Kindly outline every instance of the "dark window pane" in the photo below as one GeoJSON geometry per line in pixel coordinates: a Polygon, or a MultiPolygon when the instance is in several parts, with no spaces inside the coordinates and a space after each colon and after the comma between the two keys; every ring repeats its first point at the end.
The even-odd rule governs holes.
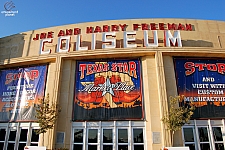
{"type": "Polygon", "coordinates": [[[216,150],[224,150],[224,144],[222,143],[215,143],[215,146],[216,150]]]}
{"type": "Polygon", "coordinates": [[[186,142],[194,142],[194,140],[193,129],[191,128],[183,128],[184,136],[185,143],[186,142]]]}
{"type": "Polygon", "coordinates": [[[31,143],[30,146],[38,146],[38,143],[31,143]]]}
{"type": "Polygon", "coordinates": [[[5,141],[6,129],[0,129],[0,141],[5,141]]]}
{"type": "Polygon", "coordinates": [[[195,144],[185,144],[185,146],[189,147],[190,150],[195,150],[195,144]]]}
{"type": "Polygon", "coordinates": [[[88,145],[88,150],[97,150],[97,145],[88,145]]]}
{"type": "Polygon", "coordinates": [[[200,127],[198,128],[199,134],[200,143],[201,142],[208,142],[209,141],[207,128],[205,127],[200,127]]]}
{"type": "Polygon", "coordinates": [[[213,130],[214,140],[217,141],[223,141],[221,129],[220,127],[214,127],[212,128],[213,130]]]}
{"type": "Polygon", "coordinates": [[[19,143],[19,147],[18,150],[24,150],[24,148],[26,145],[26,143],[19,143]]]}
{"type": "Polygon", "coordinates": [[[88,143],[97,143],[97,139],[99,139],[97,137],[98,129],[89,129],[88,132],[88,143]]]}
{"type": "Polygon", "coordinates": [[[128,134],[127,129],[118,129],[118,143],[127,143],[128,141],[128,134]]]}
{"type": "Polygon", "coordinates": [[[134,150],[144,150],[144,145],[134,145],[134,150]]]}
{"type": "Polygon", "coordinates": [[[4,144],[3,142],[0,142],[0,149],[3,150],[4,144]]]}
{"type": "Polygon", "coordinates": [[[203,143],[205,144],[200,144],[201,150],[210,150],[210,146],[209,143],[203,143]]]}
{"type": "Polygon", "coordinates": [[[103,129],[103,143],[112,143],[112,129],[103,129]]]}
{"type": "Polygon", "coordinates": [[[83,143],[83,129],[75,129],[74,132],[74,143],[83,143]]]}
{"type": "Polygon", "coordinates": [[[7,150],[13,150],[14,148],[15,143],[8,143],[7,150]]]}
{"type": "Polygon", "coordinates": [[[31,142],[38,142],[39,140],[39,133],[38,135],[35,131],[38,129],[32,129],[32,131],[31,142]]]}
{"type": "Polygon", "coordinates": [[[82,150],[83,145],[74,145],[73,150],[82,150]]]}
{"type": "Polygon", "coordinates": [[[133,129],[133,139],[134,143],[143,143],[143,129],[133,129]]]}
{"type": "Polygon", "coordinates": [[[12,130],[11,129],[8,141],[15,141],[16,137],[16,132],[18,131],[14,130],[16,131],[12,130]]]}
{"type": "Polygon", "coordinates": [[[26,142],[27,141],[27,137],[28,129],[21,129],[20,136],[20,140],[18,141],[25,141],[26,142]]]}
{"type": "Polygon", "coordinates": [[[118,150],[128,150],[128,145],[118,145],[118,150]]]}
{"type": "Polygon", "coordinates": [[[111,145],[103,145],[103,150],[113,150],[113,146],[111,145]]]}

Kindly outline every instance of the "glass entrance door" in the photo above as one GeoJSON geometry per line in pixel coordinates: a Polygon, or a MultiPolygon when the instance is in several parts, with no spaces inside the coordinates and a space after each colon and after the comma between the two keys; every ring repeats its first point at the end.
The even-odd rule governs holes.
{"type": "Polygon", "coordinates": [[[16,128],[10,128],[9,133],[8,141],[7,150],[14,150],[14,148],[16,145],[15,146],[16,140],[17,131],[16,128]]]}
{"type": "Polygon", "coordinates": [[[184,129],[183,127],[183,132],[184,138],[185,146],[187,146],[191,149],[189,150],[195,150],[196,148],[195,140],[196,141],[195,139],[197,138],[195,138],[194,129],[193,127],[185,127],[184,129]]]}
{"type": "Polygon", "coordinates": [[[200,148],[203,150],[210,150],[213,148],[210,148],[209,134],[209,130],[208,127],[198,127],[198,136],[200,144],[200,148]]]}
{"type": "Polygon", "coordinates": [[[6,135],[6,128],[0,128],[0,149],[3,150],[4,148],[5,139],[6,135]]]}
{"type": "Polygon", "coordinates": [[[224,150],[224,144],[223,139],[222,128],[220,127],[212,127],[213,135],[213,137],[215,145],[215,149],[218,150],[224,150]]]}
{"type": "Polygon", "coordinates": [[[40,127],[39,126],[37,123],[33,123],[29,122],[31,123],[0,123],[0,150],[24,150],[25,145],[30,146],[38,146],[39,140],[39,135],[34,131],[36,130],[40,127]]]}
{"type": "Polygon", "coordinates": [[[19,139],[18,146],[18,150],[24,150],[24,148],[27,144],[28,130],[29,129],[25,129],[21,128],[20,130],[19,139]]]}
{"type": "Polygon", "coordinates": [[[108,122],[74,122],[72,131],[73,131],[72,135],[72,139],[71,148],[73,150],[146,150],[145,145],[145,125],[143,121],[118,121],[112,122],[106,121],[108,122]]]}
{"type": "Polygon", "coordinates": [[[189,147],[190,149],[191,150],[225,150],[224,145],[223,132],[223,127],[221,126],[214,126],[208,125],[210,126],[184,126],[183,129],[183,137],[184,145],[189,147]]]}

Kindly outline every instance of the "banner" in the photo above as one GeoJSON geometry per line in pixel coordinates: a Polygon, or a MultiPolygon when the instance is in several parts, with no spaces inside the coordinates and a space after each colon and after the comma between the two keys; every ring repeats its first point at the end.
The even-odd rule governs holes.
{"type": "Polygon", "coordinates": [[[218,59],[214,59],[208,58],[210,59],[200,58],[174,58],[176,77],[177,83],[177,87],[179,95],[184,95],[185,97],[182,102],[182,104],[187,104],[191,101],[193,101],[196,107],[193,117],[193,119],[204,118],[225,118],[225,60],[218,59]]]}
{"type": "Polygon", "coordinates": [[[120,120],[143,119],[142,88],[141,82],[140,65],[140,61],[135,59],[136,60],[120,60],[98,61],[77,61],[76,73],[75,94],[73,113],[73,120],[120,120]]]}
{"type": "Polygon", "coordinates": [[[46,65],[42,66],[41,66],[22,68],[6,70],[0,70],[0,122],[24,121],[32,121],[36,120],[35,115],[35,111],[34,106],[38,103],[38,99],[43,98],[44,94],[45,83],[47,71],[47,66],[46,65]]]}

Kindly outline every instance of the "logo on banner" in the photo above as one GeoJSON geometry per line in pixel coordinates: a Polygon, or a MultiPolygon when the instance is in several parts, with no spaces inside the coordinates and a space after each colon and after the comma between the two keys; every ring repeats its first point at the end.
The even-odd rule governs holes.
{"type": "Polygon", "coordinates": [[[121,81],[121,77],[118,75],[112,75],[111,77],[107,76],[106,78],[102,75],[100,76],[95,77],[94,82],[95,83],[83,83],[84,88],[78,93],[77,97],[78,101],[84,103],[84,104],[88,104],[93,103],[91,104],[97,105],[103,103],[102,106],[105,107],[109,107],[111,108],[117,105],[120,105],[126,103],[130,103],[134,106],[135,104],[139,104],[141,103],[137,101],[140,96],[140,94],[134,91],[135,87],[135,85],[124,82],[121,81]],[[137,103],[132,103],[134,101],[137,103]]]}

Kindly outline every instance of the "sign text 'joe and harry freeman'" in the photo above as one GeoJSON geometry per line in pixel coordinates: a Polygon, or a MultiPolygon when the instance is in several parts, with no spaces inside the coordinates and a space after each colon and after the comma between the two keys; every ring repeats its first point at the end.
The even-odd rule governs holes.
{"type": "MultiPolygon", "coordinates": [[[[96,49],[96,33],[102,33],[102,49],[111,49],[116,48],[116,32],[123,31],[123,48],[137,48],[137,43],[136,45],[135,40],[136,31],[141,30],[143,31],[143,43],[144,47],[159,47],[158,41],[158,37],[157,30],[164,30],[164,45],[167,47],[175,46],[182,47],[181,37],[180,34],[180,30],[187,31],[192,31],[192,24],[180,24],[182,23],[177,24],[171,23],[173,24],[157,23],[159,24],[153,23],[147,24],[146,22],[141,24],[133,24],[133,31],[125,31],[128,26],[127,24],[111,25],[107,25],[91,27],[91,26],[86,28],[86,34],[92,34],[91,47],[85,46],[83,45],[81,37],[82,37],[80,28],[68,29],[59,31],[57,36],[58,36],[57,52],[61,53],[62,52],[69,52],[70,50],[71,37],[74,35],[75,40],[76,44],[75,50],[86,50],[90,49],[92,50],[96,49]],[[152,30],[153,42],[149,44],[149,35],[148,30],[152,30]],[[174,30],[173,36],[170,30],[174,30]]],[[[38,34],[36,34],[33,40],[40,40],[40,49],[39,54],[50,54],[52,49],[45,49],[45,43],[53,43],[54,32],[50,31],[51,32],[45,32],[38,34]]]]}

